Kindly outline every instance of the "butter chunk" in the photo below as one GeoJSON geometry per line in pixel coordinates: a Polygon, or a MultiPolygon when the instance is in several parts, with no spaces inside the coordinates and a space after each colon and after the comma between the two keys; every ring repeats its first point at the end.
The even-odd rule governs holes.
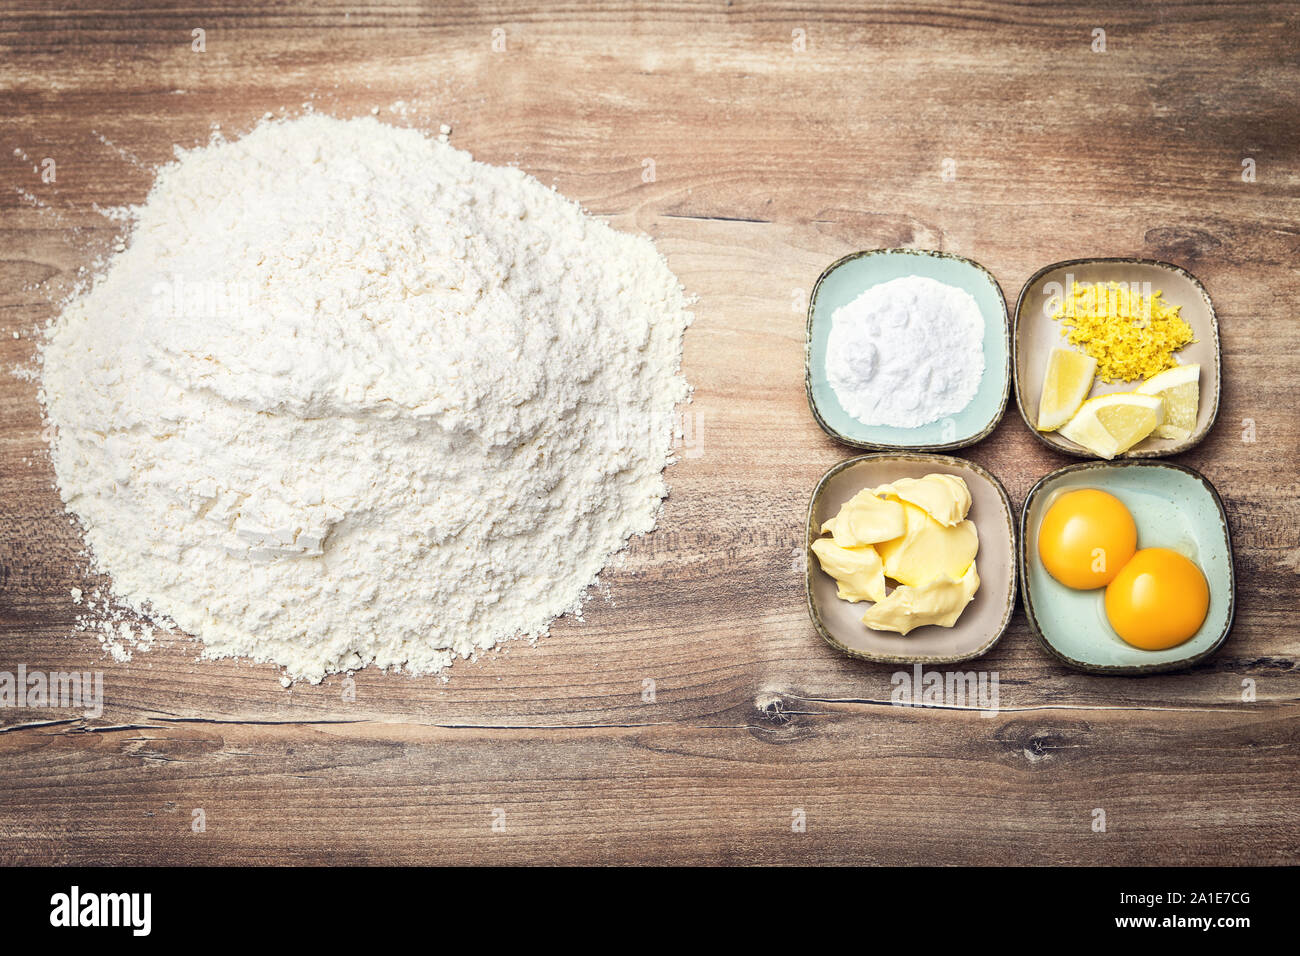
{"type": "Polygon", "coordinates": [[[919,507],[911,504],[903,504],[906,528],[904,534],[892,540],[879,543],[876,547],[883,564],[886,575],[903,585],[920,586],[943,576],[959,580],[974,560],[978,551],[978,533],[973,522],[965,519],[949,527],[941,524],[919,507]]]}
{"type": "Polygon", "coordinates": [[[953,526],[965,519],[971,506],[971,495],[964,479],[952,475],[933,473],[919,479],[902,478],[873,489],[873,494],[882,498],[896,499],[914,505],[927,513],[936,521],[945,526],[953,526]]]}
{"type": "Polygon", "coordinates": [[[835,516],[824,523],[821,529],[823,533],[831,533],[836,545],[842,548],[856,548],[895,538],[904,533],[905,527],[903,508],[899,502],[885,500],[876,496],[870,490],[862,490],[846,502],[835,516]]]}
{"type": "Polygon", "coordinates": [[[946,576],[937,578],[920,587],[898,586],[883,600],[870,607],[861,621],[872,630],[891,631],[904,635],[918,627],[929,625],[952,627],[974,596],[980,585],[980,580],[973,562],[959,580],[946,576]]]}
{"type": "Polygon", "coordinates": [[[820,538],[813,543],[812,548],[818,559],[822,570],[837,581],[837,598],[855,603],[863,600],[877,602],[885,599],[885,580],[882,562],[874,548],[867,546],[861,548],[849,549],[838,546],[832,539],[820,538]]]}

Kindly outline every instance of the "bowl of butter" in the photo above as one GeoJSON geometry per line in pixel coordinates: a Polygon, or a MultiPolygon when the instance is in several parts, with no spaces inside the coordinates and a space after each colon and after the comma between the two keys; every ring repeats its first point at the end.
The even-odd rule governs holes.
{"type": "Polygon", "coordinates": [[[1001,482],[981,467],[956,457],[914,453],[880,453],[856,457],[837,464],[822,477],[810,500],[806,531],[807,562],[806,591],[810,619],[823,640],[850,656],[875,662],[936,664],[963,661],[983,655],[994,646],[1008,626],[1016,601],[1016,525],[1010,500],[1001,482]]]}

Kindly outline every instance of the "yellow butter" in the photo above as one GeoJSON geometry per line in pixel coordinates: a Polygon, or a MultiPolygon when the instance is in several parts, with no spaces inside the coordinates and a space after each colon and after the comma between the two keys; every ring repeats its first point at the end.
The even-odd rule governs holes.
{"type": "Polygon", "coordinates": [[[823,570],[837,581],[837,595],[840,599],[855,603],[861,601],[881,601],[885,599],[885,580],[882,562],[877,552],[870,545],[859,548],[847,549],[839,546],[831,539],[821,538],[813,542],[812,548],[823,570]]]}
{"type": "Polygon", "coordinates": [[[905,586],[897,587],[883,600],[870,607],[861,619],[870,629],[896,632],[904,636],[917,627],[932,625],[950,627],[954,625],[979,588],[980,580],[973,562],[958,580],[948,576],[936,578],[919,587],[905,586]]]}
{"type": "Polygon", "coordinates": [[[836,544],[842,548],[855,548],[894,538],[904,533],[905,527],[902,506],[896,501],[886,501],[864,489],[855,495],[841,507],[837,514],[822,525],[822,533],[831,533],[836,544]]]}
{"type": "Polygon", "coordinates": [[[873,494],[879,497],[906,502],[920,508],[942,525],[951,526],[965,519],[971,505],[971,496],[966,482],[960,476],[932,473],[919,479],[902,478],[873,489],[873,494]]]}
{"type": "Polygon", "coordinates": [[[961,520],[950,526],[942,525],[921,508],[906,502],[903,506],[906,527],[903,535],[891,540],[879,543],[876,547],[883,564],[885,574],[901,584],[917,587],[944,576],[959,580],[973,562],[978,551],[978,535],[975,524],[969,520],[961,520]]]}

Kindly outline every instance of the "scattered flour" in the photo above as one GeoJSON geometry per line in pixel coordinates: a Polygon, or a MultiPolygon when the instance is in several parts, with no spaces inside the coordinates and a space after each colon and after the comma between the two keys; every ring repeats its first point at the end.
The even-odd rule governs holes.
{"type": "Polygon", "coordinates": [[[842,406],[852,417],[868,425],[915,427],[958,413],[970,403],[978,391],[985,365],[983,351],[984,320],[976,300],[966,291],[926,277],[906,276],[875,285],[833,313],[825,363],[827,378],[842,406]]]}
{"type": "MultiPolygon", "coordinates": [[[[83,527],[96,569],[112,577],[113,600],[203,639],[205,656],[275,661],[290,677],[312,680],[372,663],[423,675],[512,637],[538,637],[561,614],[579,611],[588,588],[631,535],[652,530],[666,488],[662,474],[688,387],[678,371],[683,333],[691,318],[682,288],[648,239],[618,233],[519,170],[484,165],[439,140],[367,118],[348,121],[318,115],[264,123],[244,138],[183,152],[160,172],[125,245],[51,327],[41,355],[41,395],[53,433],[52,455],[63,501],[83,527]]],[[[87,607],[110,599],[77,594],[87,607]]]]}

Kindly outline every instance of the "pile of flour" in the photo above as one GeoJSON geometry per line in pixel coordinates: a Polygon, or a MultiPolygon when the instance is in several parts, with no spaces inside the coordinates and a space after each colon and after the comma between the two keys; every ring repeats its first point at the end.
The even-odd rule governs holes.
{"type": "Polygon", "coordinates": [[[984,320],[978,304],[969,292],[927,277],[905,276],[876,285],[833,312],[825,365],[828,380],[845,411],[864,424],[903,427],[918,427],[962,411],[977,394],[985,366],[983,350],[984,320]]]}
{"type": "Polygon", "coordinates": [[[587,588],[631,535],[652,530],[666,488],[662,473],[674,439],[674,406],[689,396],[679,369],[683,333],[691,318],[681,286],[649,240],[618,233],[521,171],[482,164],[445,143],[367,118],[348,121],[314,115],[260,126],[243,138],[177,154],[137,210],[128,244],[53,324],[42,353],[41,397],[56,434],[52,451],[61,497],[83,526],[96,568],[111,576],[115,598],[203,639],[206,654],[277,662],[292,677],[310,680],[372,663],[422,675],[509,638],[541,635],[558,615],[578,611],[587,588]]]}

